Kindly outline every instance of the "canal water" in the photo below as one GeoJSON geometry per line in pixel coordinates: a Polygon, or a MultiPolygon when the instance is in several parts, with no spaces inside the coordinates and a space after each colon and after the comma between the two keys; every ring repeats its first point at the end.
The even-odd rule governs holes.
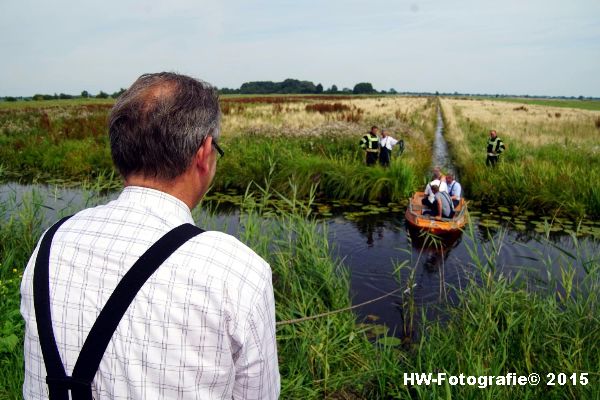
{"type": "Polygon", "coordinates": [[[440,107],[438,108],[437,115],[437,122],[436,129],[434,137],[433,152],[432,157],[432,167],[437,166],[441,167],[443,171],[447,171],[455,173],[454,167],[452,163],[446,140],[445,140],[443,135],[444,131],[444,127],[442,115],[440,107]]]}

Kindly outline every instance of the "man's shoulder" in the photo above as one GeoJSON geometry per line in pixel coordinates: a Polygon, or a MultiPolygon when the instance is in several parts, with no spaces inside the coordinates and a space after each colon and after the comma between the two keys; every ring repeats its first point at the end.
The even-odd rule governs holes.
{"type": "Polygon", "coordinates": [[[235,237],[229,234],[218,231],[211,231],[209,230],[191,240],[197,244],[208,244],[219,251],[233,252],[237,252],[241,255],[248,257],[257,258],[265,262],[257,253],[245,244],[235,237]]]}
{"type": "Polygon", "coordinates": [[[191,257],[208,261],[217,267],[242,279],[260,280],[271,279],[271,269],[269,264],[259,255],[255,251],[233,236],[219,231],[205,231],[205,232],[191,239],[188,244],[189,248],[182,248],[183,252],[191,251],[191,257]]]}
{"type": "MultiPolygon", "coordinates": [[[[108,248],[112,246],[120,251],[127,252],[134,250],[130,256],[138,257],[152,244],[180,224],[170,222],[153,213],[144,213],[143,210],[122,209],[113,205],[104,205],[83,210],[74,215],[64,226],[60,233],[61,238],[70,243],[81,240],[84,236],[86,243],[91,243],[108,248]]],[[[179,248],[174,254],[180,261],[187,265],[206,266],[208,272],[212,269],[208,265],[216,266],[220,271],[217,275],[232,270],[254,275],[256,279],[270,278],[271,272],[269,264],[249,247],[233,236],[222,232],[209,230],[190,239],[179,248]]]]}

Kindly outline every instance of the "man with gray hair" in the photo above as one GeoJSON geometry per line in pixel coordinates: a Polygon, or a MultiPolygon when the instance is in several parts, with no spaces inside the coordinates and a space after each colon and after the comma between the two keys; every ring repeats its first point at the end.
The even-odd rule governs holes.
{"type": "Polygon", "coordinates": [[[68,399],[70,393],[73,399],[222,399],[226,398],[273,399],[278,397],[280,388],[275,333],[275,309],[270,266],[259,256],[232,236],[214,231],[205,232],[194,226],[191,212],[207,191],[215,174],[218,157],[224,155],[219,145],[220,111],[216,89],[204,82],[173,73],[144,74],[118,99],[110,114],[109,131],[112,158],[124,181],[125,188],[117,199],[105,205],[84,210],[69,218],[61,220],[46,232],[32,256],[23,275],[21,311],[26,324],[25,343],[25,376],[23,395],[25,399],[68,399]]]}

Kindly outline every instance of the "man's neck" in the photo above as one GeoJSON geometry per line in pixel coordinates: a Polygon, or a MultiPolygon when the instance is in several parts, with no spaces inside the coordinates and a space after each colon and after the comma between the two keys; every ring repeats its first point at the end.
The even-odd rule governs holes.
{"type": "Polygon", "coordinates": [[[188,207],[191,210],[197,205],[201,197],[189,189],[195,186],[188,184],[186,177],[183,175],[174,179],[169,181],[155,178],[151,178],[138,175],[133,175],[126,178],[124,182],[124,186],[136,186],[148,188],[160,191],[171,195],[184,202],[188,207]]]}

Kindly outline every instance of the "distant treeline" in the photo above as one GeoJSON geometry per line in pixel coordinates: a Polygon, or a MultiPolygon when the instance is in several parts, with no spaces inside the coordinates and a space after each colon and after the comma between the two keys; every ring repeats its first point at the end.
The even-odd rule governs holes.
{"type": "MultiPolygon", "coordinates": [[[[353,89],[348,88],[338,89],[337,85],[332,85],[329,89],[324,89],[323,85],[319,83],[315,85],[313,82],[293,79],[287,79],[282,82],[262,81],[249,82],[245,83],[238,89],[222,88],[218,90],[222,94],[328,94],[396,94],[395,89],[378,91],[374,89],[371,83],[363,82],[356,84],[353,89]]],[[[82,91],[80,95],[72,95],[63,93],[57,94],[36,94],[31,97],[17,97],[7,96],[3,98],[6,101],[31,100],[54,100],[84,98],[97,98],[104,99],[111,98],[116,99],[126,90],[122,88],[118,91],[111,94],[101,91],[95,95],[90,94],[87,90],[82,91]]]]}
{"type": "Polygon", "coordinates": [[[74,95],[62,93],[58,94],[36,94],[30,97],[19,97],[9,96],[3,97],[4,101],[12,102],[20,100],[33,100],[37,101],[42,100],[61,100],[83,98],[93,98],[106,99],[111,98],[115,99],[119,97],[127,89],[121,88],[120,90],[111,94],[101,91],[95,95],[91,94],[86,90],[82,91],[80,95],[74,95]]]}
{"type": "MultiPolygon", "coordinates": [[[[578,100],[600,100],[600,98],[591,96],[547,96],[504,94],[480,94],[453,92],[415,92],[405,91],[399,92],[392,88],[379,91],[373,88],[372,84],[368,82],[357,83],[352,89],[346,87],[339,89],[335,84],[326,90],[321,83],[315,84],[310,81],[303,81],[295,79],[286,79],[282,82],[264,81],[255,81],[243,83],[239,89],[235,89],[224,87],[219,89],[220,94],[356,94],[397,94],[415,96],[473,97],[498,98],[553,99],[578,100]]],[[[118,98],[126,89],[121,88],[120,90],[111,94],[101,91],[95,95],[91,94],[86,90],[82,91],[80,95],[74,95],[62,93],[58,94],[36,94],[30,97],[18,97],[10,96],[0,97],[0,101],[37,100],[51,100],[85,98],[114,99],[118,98]]]]}
{"type": "Polygon", "coordinates": [[[501,94],[479,93],[463,93],[455,91],[456,92],[414,92],[404,91],[396,93],[398,94],[410,96],[431,96],[454,97],[463,97],[486,98],[513,98],[536,99],[546,99],[569,100],[600,100],[600,97],[588,96],[562,96],[540,95],[516,94],[501,94]]]}
{"type": "MultiPolygon", "coordinates": [[[[225,94],[319,94],[323,93],[332,94],[365,94],[388,93],[384,91],[380,92],[374,89],[371,83],[365,82],[356,84],[353,89],[345,88],[339,90],[337,86],[333,85],[328,89],[324,89],[323,85],[319,83],[315,85],[312,81],[302,81],[294,79],[287,79],[281,82],[265,81],[256,81],[243,83],[239,89],[223,88],[219,89],[220,93],[225,94]]],[[[390,89],[390,93],[396,93],[395,89],[390,89]]]]}

